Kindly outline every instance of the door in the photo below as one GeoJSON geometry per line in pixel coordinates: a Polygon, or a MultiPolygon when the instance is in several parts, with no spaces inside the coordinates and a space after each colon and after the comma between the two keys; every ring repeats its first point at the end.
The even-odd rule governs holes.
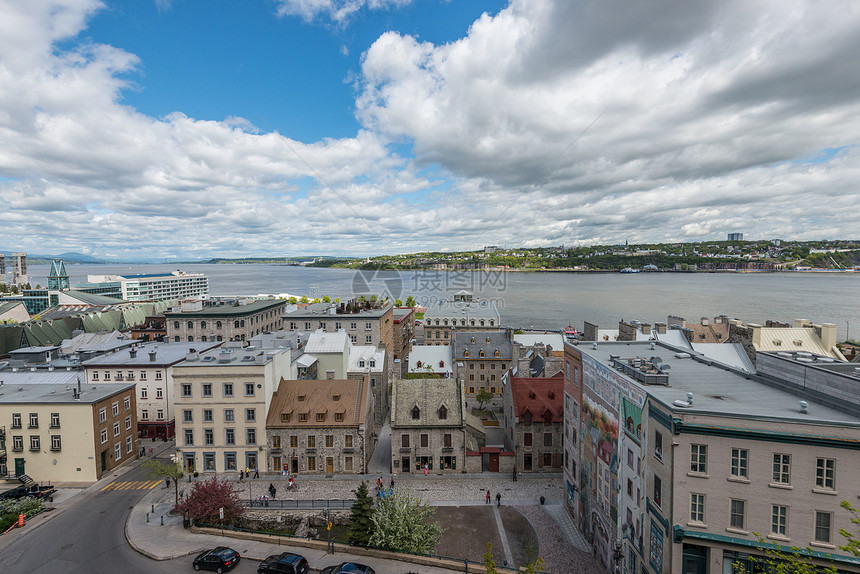
{"type": "Polygon", "coordinates": [[[402,457],[401,462],[401,466],[402,472],[407,473],[411,472],[410,471],[410,458],[408,457],[402,457]]]}
{"type": "Polygon", "coordinates": [[[102,472],[106,471],[107,467],[107,459],[106,454],[107,456],[107,451],[102,451],[101,454],[100,458],[101,466],[101,470],[102,472]]]}
{"type": "Polygon", "coordinates": [[[707,570],[707,549],[701,546],[685,544],[683,547],[683,574],[706,574],[707,570]]]}
{"type": "Polygon", "coordinates": [[[298,474],[299,469],[298,458],[292,458],[291,461],[291,471],[289,471],[293,474],[298,474]]]}
{"type": "Polygon", "coordinates": [[[194,453],[184,453],[185,472],[189,473],[193,473],[195,470],[195,457],[194,453]]]}
{"type": "Polygon", "coordinates": [[[20,476],[25,474],[25,458],[15,458],[15,477],[20,476]]]}
{"type": "Polygon", "coordinates": [[[326,463],[325,461],[326,468],[325,472],[327,473],[325,474],[333,474],[333,457],[326,457],[326,463]]]}
{"type": "Polygon", "coordinates": [[[499,453],[489,453],[489,472],[499,472],[499,453]]]}
{"type": "Polygon", "coordinates": [[[526,471],[531,471],[532,469],[532,454],[526,453],[524,455],[523,470],[526,471]]]}

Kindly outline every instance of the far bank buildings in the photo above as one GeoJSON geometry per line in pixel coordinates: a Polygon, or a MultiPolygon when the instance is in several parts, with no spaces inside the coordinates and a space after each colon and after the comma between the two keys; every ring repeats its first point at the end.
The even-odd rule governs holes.
{"type": "Polygon", "coordinates": [[[860,465],[860,369],[822,354],[787,350],[754,353],[755,365],[742,344],[697,345],[695,351],[653,341],[566,343],[564,359],[564,469],[565,505],[607,572],[638,573],[733,574],[741,567],[756,573],[751,557],[764,557],[764,548],[810,548],[810,562],[821,565],[831,564],[843,572],[860,572],[860,560],[839,549],[841,528],[856,532],[849,513],[839,506],[843,499],[857,506],[860,465]]]}

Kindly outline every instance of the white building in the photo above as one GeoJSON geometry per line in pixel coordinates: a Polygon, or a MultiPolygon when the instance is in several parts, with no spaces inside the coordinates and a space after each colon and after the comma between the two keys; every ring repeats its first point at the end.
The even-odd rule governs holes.
{"type": "Polygon", "coordinates": [[[120,283],[122,299],[128,301],[135,301],[196,298],[209,294],[208,277],[200,273],[188,273],[178,270],[171,273],[124,275],[88,275],[88,283],[120,283]]]}

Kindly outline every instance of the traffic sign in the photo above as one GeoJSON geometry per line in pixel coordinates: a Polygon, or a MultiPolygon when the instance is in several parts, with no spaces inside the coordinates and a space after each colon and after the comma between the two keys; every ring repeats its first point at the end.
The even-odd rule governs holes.
{"type": "Polygon", "coordinates": [[[221,507],[219,509],[219,517],[222,521],[224,518],[224,509],[225,508],[221,507]]]}
{"type": "Polygon", "coordinates": [[[332,528],[333,524],[330,520],[330,522],[328,522],[327,529],[328,530],[330,531],[332,528]]]}

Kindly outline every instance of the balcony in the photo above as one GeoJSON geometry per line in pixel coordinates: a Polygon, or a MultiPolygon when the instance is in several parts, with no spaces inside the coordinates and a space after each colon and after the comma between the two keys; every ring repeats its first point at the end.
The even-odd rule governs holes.
{"type": "Polygon", "coordinates": [[[342,453],[346,454],[350,454],[354,453],[354,448],[343,448],[342,451],[342,453]]]}
{"type": "Polygon", "coordinates": [[[282,449],[280,448],[273,448],[269,451],[273,454],[280,454],[282,453],[282,449]]]}
{"type": "Polygon", "coordinates": [[[444,452],[453,452],[453,450],[454,450],[452,446],[444,446],[446,447],[442,447],[441,451],[444,452]]]}
{"type": "Polygon", "coordinates": [[[399,450],[400,453],[411,453],[412,449],[409,447],[401,447],[399,450]]]}
{"type": "Polygon", "coordinates": [[[313,455],[317,454],[316,453],[316,448],[307,448],[306,450],[306,454],[313,455]]]}

